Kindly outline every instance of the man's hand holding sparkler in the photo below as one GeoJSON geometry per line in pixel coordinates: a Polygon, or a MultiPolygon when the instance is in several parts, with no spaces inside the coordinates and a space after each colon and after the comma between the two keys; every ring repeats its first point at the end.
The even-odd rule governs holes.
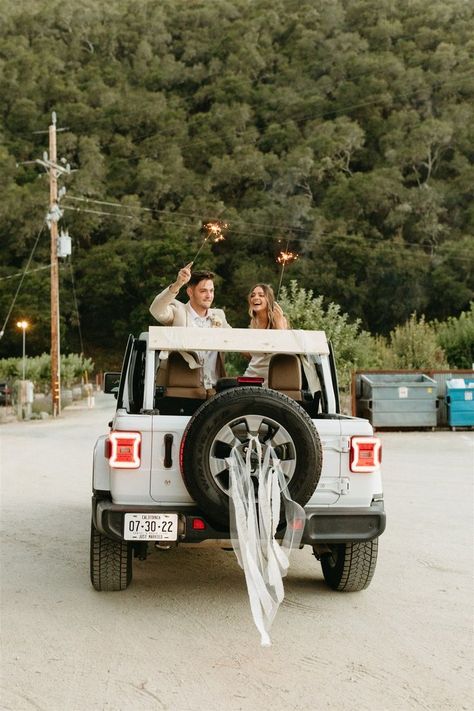
{"type": "Polygon", "coordinates": [[[191,268],[195,263],[203,248],[210,238],[216,243],[224,240],[223,230],[227,229],[228,225],[226,222],[218,221],[202,222],[201,232],[204,236],[201,244],[197,252],[192,261],[179,270],[176,280],[170,285],[169,290],[173,295],[177,295],[181,287],[188,283],[191,278],[191,268]]]}
{"type": "Polygon", "coordinates": [[[173,293],[177,295],[181,287],[188,283],[191,277],[191,268],[193,263],[192,261],[179,270],[177,277],[174,283],[170,285],[169,289],[173,293]]]}

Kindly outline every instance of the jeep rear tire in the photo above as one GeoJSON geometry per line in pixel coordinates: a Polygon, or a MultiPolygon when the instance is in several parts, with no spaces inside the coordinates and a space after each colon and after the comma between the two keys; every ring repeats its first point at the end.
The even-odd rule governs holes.
{"type": "Polygon", "coordinates": [[[121,591],[126,589],[132,580],[132,545],[128,542],[110,539],[99,532],[92,522],[91,527],[90,554],[90,572],[91,582],[94,588],[99,591],[121,591]]]}
{"type": "Polygon", "coordinates": [[[229,523],[229,471],[225,461],[235,444],[244,457],[250,434],[257,435],[265,450],[266,444],[271,444],[280,460],[291,498],[304,506],[314,492],[320,477],[322,462],[322,452],[320,439],[312,421],[304,410],[295,401],[277,392],[264,388],[250,386],[223,391],[204,403],[189,422],[182,439],[182,473],[188,491],[212,522],[227,528],[229,523]]]}
{"type": "Polygon", "coordinates": [[[321,566],[326,583],[335,591],[354,592],[360,591],[368,587],[374,574],[376,565],[378,549],[378,538],[371,541],[337,544],[331,546],[331,552],[321,555],[321,566]]]}

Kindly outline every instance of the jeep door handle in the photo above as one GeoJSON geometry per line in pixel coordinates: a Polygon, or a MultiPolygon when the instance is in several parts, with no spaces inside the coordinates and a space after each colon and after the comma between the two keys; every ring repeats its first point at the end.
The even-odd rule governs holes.
{"type": "Polygon", "coordinates": [[[172,459],[172,455],[173,435],[171,434],[166,434],[164,437],[165,452],[164,461],[164,468],[171,468],[173,465],[172,459]]]}

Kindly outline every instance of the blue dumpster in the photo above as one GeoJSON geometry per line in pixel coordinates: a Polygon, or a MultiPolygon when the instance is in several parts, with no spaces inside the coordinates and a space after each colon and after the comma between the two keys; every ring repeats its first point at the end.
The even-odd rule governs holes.
{"type": "Polygon", "coordinates": [[[466,378],[457,378],[446,381],[446,396],[448,408],[448,424],[452,427],[458,426],[463,427],[470,427],[474,426],[474,378],[470,379],[466,378]]]}

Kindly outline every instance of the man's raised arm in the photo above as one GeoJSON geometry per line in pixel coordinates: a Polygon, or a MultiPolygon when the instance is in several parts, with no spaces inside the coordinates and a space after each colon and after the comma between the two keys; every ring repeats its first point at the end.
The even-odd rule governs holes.
{"type": "Polygon", "coordinates": [[[187,283],[188,283],[191,277],[191,267],[192,263],[190,263],[179,270],[176,280],[168,287],[155,297],[149,309],[155,319],[164,325],[173,325],[176,313],[176,303],[175,298],[179,292],[180,288],[187,283]]]}

